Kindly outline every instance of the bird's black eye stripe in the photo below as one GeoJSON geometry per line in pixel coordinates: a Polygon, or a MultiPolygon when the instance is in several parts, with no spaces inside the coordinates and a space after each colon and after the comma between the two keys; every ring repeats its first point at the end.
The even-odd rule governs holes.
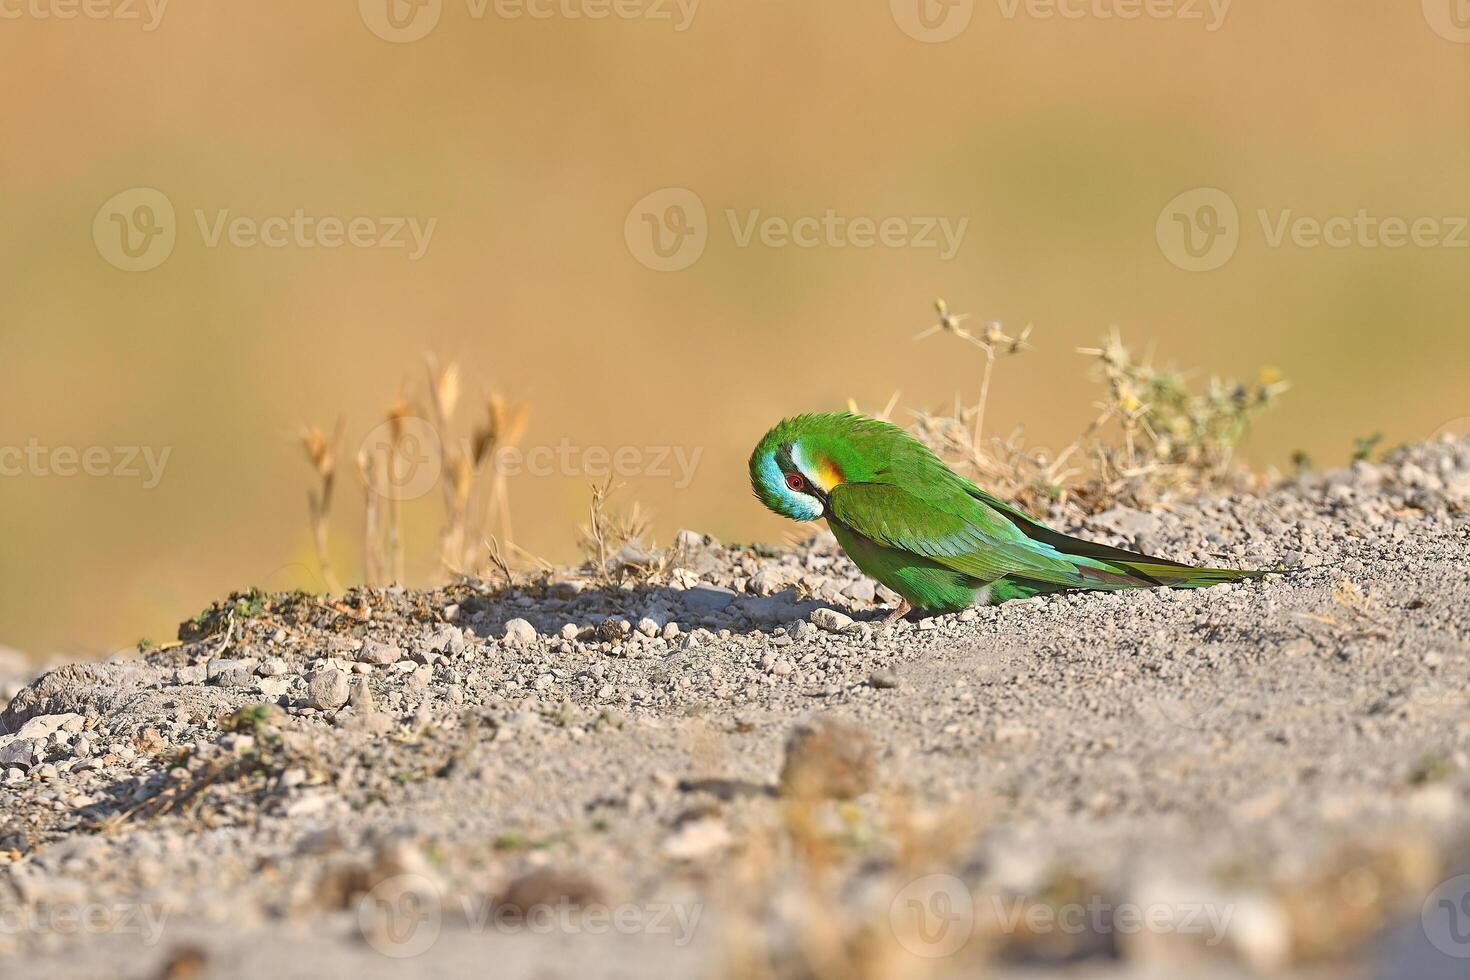
{"type": "Polygon", "coordinates": [[[827,499],[827,494],[822,488],[807,478],[795,464],[791,452],[791,444],[783,444],[777,448],[776,459],[778,466],[784,475],[789,476],[794,475],[800,478],[803,484],[801,492],[814,496],[824,503],[827,499]]]}

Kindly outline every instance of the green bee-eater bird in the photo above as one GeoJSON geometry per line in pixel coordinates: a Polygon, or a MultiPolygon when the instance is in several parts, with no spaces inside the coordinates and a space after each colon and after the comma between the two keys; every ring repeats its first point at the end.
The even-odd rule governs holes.
{"type": "Polygon", "coordinates": [[[926,612],[953,612],[978,603],[992,603],[1063,591],[1166,587],[1195,588],[1259,577],[1265,572],[1194,567],[1066,536],[983,490],[945,465],[932,451],[895,425],[852,414],[807,414],[781,421],[762,438],[748,461],[755,495],[772,511],[801,522],[825,518],[839,543],[860,570],[901,595],[903,602],[888,619],[889,624],[914,608],[926,612]]]}

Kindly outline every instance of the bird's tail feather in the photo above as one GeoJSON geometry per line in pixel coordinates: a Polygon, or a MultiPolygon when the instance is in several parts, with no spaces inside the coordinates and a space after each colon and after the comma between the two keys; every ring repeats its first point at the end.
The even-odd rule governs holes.
{"type": "Polygon", "coordinates": [[[1076,561],[1077,579],[1071,582],[1047,581],[1016,575],[1008,576],[992,584],[989,596],[992,603],[1052,593],[1079,590],[1110,591],[1143,588],[1206,588],[1219,584],[1262,578],[1268,571],[1206,567],[1192,567],[1169,563],[1157,563],[1142,556],[1137,560],[1112,559],[1104,563],[1093,558],[1068,556],[1069,560],[1076,561]]]}
{"type": "Polygon", "coordinates": [[[1032,579],[1021,576],[1008,576],[999,583],[999,593],[1016,598],[1072,589],[1115,589],[1161,587],[1182,588],[1203,588],[1219,584],[1261,578],[1268,572],[1210,567],[1196,567],[1079,538],[1057,531],[971,484],[969,489],[976,498],[996,509],[1028,537],[1074,565],[1081,581],[1064,584],[1055,580],[1032,579]]]}
{"type": "Polygon", "coordinates": [[[1261,578],[1267,571],[1211,567],[1192,567],[1159,563],[1147,558],[1139,561],[1127,560],[1115,560],[1108,562],[1146,586],[1161,586],[1173,588],[1205,588],[1215,585],[1261,578]]]}

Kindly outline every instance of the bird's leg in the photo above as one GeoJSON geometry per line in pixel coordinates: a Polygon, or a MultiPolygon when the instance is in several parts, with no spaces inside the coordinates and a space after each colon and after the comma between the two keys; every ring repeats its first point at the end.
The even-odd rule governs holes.
{"type": "Polygon", "coordinates": [[[913,610],[912,604],[906,599],[901,599],[900,603],[885,619],[882,624],[883,629],[890,628],[893,624],[913,610]]]}

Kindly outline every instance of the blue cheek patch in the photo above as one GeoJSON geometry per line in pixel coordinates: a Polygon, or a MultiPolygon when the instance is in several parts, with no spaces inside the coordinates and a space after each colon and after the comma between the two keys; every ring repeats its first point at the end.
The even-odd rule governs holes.
{"type": "Polygon", "coordinates": [[[788,512],[793,519],[800,521],[810,521],[819,519],[824,514],[821,504],[813,498],[791,492],[787,490],[785,495],[788,499],[791,510],[788,512]]]}
{"type": "Polygon", "coordinates": [[[809,521],[819,519],[822,515],[821,503],[812,497],[792,491],[786,486],[785,479],[772,453],[765,456],[760,463],[760,479],[770,499],[774,502],[776,510],[786,516],[799,521],[809,521]]]}

